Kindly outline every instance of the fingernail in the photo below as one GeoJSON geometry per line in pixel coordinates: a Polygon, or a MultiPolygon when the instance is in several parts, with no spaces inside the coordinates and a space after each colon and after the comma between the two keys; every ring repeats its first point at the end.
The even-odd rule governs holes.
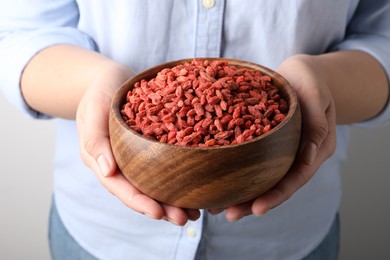
{"type": "Polygon", "coordinates": [[[164,220],[175,225],[180,226],[177,222],[173,220],[166,217],[164,217],[163,220],[164,220]]]}
{"type": "Polygon", "coordinates": [[[266,210],[265,212],[255,213],[254,211],[253,215],[256,217],[260,217],[266,214],[267,212],[266,210]]]}
{"type": "Polygon", "coordinates": [[[170,219],[169,222],[177,226],[183,226],[181,225],[177,222],[175,221],[170,219]]]}
{"type": "Polygon", "coordinates": [[[226,219],[230,222],[234,222],[238,221],[241,217],[236,217],[238,218],[228,218],[226,219]]]}
{"type": "Polygon", "coordinates": [[[97,162],[101,173],[105,178],[108,175],[109,171],[109,165],[108,161],[104,155],[100,155],[97,160],[97,162]]]}
{"type": "Polygon", "coordinates": [[[144,216],[145,215],[150,218],[152,219],[156,219],[152,214],[148,212],[144,212],[144,216]]]}
{"type": "Polygon", "coordinates": [[[306,145],[305,150],[305,155],[304,160],[305,160],[307,164],[312,165],[314,162],[317,155],[317,145],[315,143],[311,142],[310,142],[306,145]]]}
{"type": "Polygon", "coordinates": [[[235,222],[241,218],[241,216],[231,216],[230,214],[226,214],[225,217],[226,218],[228,222],[235,222]]]}

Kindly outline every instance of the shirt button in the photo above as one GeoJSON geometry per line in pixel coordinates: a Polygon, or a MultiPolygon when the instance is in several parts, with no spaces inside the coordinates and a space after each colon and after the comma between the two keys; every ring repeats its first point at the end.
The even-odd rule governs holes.
{"type": "Polygon", "coordinates": [[[202,0],[202,3],[203,7],[209,9],[214,7],[215,5],[215,1],[217,0],[202,0]]]}
{"type": "Polygon", "coordinates": [[[197,236],[195,235],[197,235],[195,230],[194,229],[190,227],[191,228],[187,228],[186,232],[188,236],[193,238],[197,236]]]}

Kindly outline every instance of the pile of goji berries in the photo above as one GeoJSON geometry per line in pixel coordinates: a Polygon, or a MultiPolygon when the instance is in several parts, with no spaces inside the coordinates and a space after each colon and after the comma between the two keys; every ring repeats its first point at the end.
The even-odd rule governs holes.
{"type": "Polygon", "coordinates": [[[253,139],[269,131],[284,119],[288,110],[287,102],[281,97],[277,88],[273,86],[271,78],[256,70],[230,65],[226,61],[220,60],[213,61],[194,59],[192,61],[170,68],[164,69],[158,73],[156,77],[148,81],[144,80],[135,83],[133,88],[127,93],[127,102],[123,106],[121,112],[124,119],[129,126],[137,132],[148,138],[166,143],[184,146],[190,146],[209,147],[219,145],[239,144],[253,139]]]}

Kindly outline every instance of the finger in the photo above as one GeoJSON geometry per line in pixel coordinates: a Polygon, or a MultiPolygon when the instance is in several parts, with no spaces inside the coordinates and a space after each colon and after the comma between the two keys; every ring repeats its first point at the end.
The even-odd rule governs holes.
{"type": "Polygon", "coordinates": [[[234,206],[230,207],[226,209],[226,213],[225,215],[226,219],[230,222],[234,222],[245,216],[252,214],[252,206],[253,200],[234,206]]]}
{"type": "Polygon", "coordinates": [[[336,135],[335,128],[330,128],[327,136],[318,150],[318,155],[313,163],[310,165],[302,161],[296,161],[284,178],[274,187],[253,202],[252,209],[253,214],[257,216],[263,215],[272,209],[280,205],[291,197],[294,193],[308,182],[316,172],[324,160],[325,161],[333,152],[336,142],[336,135]]]}
{"type": "MultiPolygon", "coordinates": [[[[162,219],[165,213],[163,207],[156,201],[145,195],[137,189],[125,178],[121,172],[117,171],[109,176],[104,176],[100,174],[96,174],[96,176],[102,185],[128,207],[142,214],[146,215],[151,218],[156,219],[162,219]]],[[[99,171],[97,164],[94,164],[91,168],[95,173],[99,171]]]]}
{"type": "Polygon", "coordinates": [[[193,221],[197,220],[200,216],[201,215],[199,210],[195,209],[188,209],[180,208],[164,204],[161,206],[163,206],[165,214],[164,219],[176,225],[181,226],[185,225],[189,220],[193,221]]]}
{"type": "Polygon", "coordinates": [[[184,209],[184,211],[185,211],[187,215],[189,220],[194,221],[200,218],[201,215],[200,210],[196,209],[184,209]]]}
{"type": "Polygon", "coordinates": [[[329,131],[328,124],[329,123],[326,116],[326,110],[331,104],[327,103],[324,107],[320,100],[319,93],[316,92],[312,93],[304,93],[308,95],[304,99],[306,100],[318,100],[318,102],[313,102],[313,101],[301,103],[303,120],[302,137],[301,143],[302,145],[302,154],[301,156],[304,162],[309,165],[312,165],[314,162],[318,153],[318,150],[327,136],[329,131]]]}
{"type": "Polygon", "coordinates": [[[330,157],[335,152],[336,146],[337,133],[336,132],[336,110],[334,105],[330,105],[328,109],[327,108],[326,116],[328,123],[329,126],[328,131],[328,135],[327,137],[322,144],[321,148],[320,146],[320,151],[324,153],[325,158],[324,160],[330,157]]]}
{"type": "Polygon", "coordinates": [[[120,172],[117,172],[111,176],[105,177],[98,175],[97,176],[102,185],[125,204],[128,207],[142,214],[144,214],[154,219],[162,219],[164,216],[164,209],[159,203],[145,195],[138,190],[132,185],[128,181],[120,172]]]}
{"type": "MultiPolygon", "coordinates": [[[[165,204],[162,205],[165,213],[164,219],[176,225],[181,226],[185,225],[190,219],[188,213],[186,209],[184,209],[172,206],[165,204]]],[[[195,211],[190,211],[190,214],[196,214],[195,211]]]]}
{"type": "Polygon", "coordinates": [[[298,167],[295,167],[289,171],[285,177],[274,187],[270,190],[265,193],[255,200],[252,205],[252,211],[254,215],[259,216],[266,214],[270,210],[280,205],[287,200],[314,175],[315,170],[313,165],[310,166],[304,163],[300,162],[298,167]]]}
{"type": "Polygon", "coordinates": [[[218,209],[208,209],[208,212],[212,215],[217,215],[223,212],[224,210],[225,212],[225,208],[220,208],[218,209]]]}

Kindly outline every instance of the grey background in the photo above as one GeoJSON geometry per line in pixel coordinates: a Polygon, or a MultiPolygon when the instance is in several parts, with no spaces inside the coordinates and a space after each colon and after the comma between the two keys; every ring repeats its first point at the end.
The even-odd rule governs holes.
{"type": "MultiPolygon", "coordinates": [[[[23,116],[4,99],[0,93],[0,115],[1,121],[0,134],[0,226],[0,259],[8,260],[31,259],[50,259],[47,240],[47,223],[52,189],[51,184],[52,178],[51,173],[52,161],[54,150],[54,126],[52,121],[34,121],[23,116]]],[[[378,129],[353,129],[352,142],[349,159],[344,168],[343,182],[344,192],[341,211],[342,236],[340,260],[390,259],[390,225],[389,221],[390,209],[389,199],[390,195],[390,176],[389,172],[390,164],[390,127],[378,129]]]]}

